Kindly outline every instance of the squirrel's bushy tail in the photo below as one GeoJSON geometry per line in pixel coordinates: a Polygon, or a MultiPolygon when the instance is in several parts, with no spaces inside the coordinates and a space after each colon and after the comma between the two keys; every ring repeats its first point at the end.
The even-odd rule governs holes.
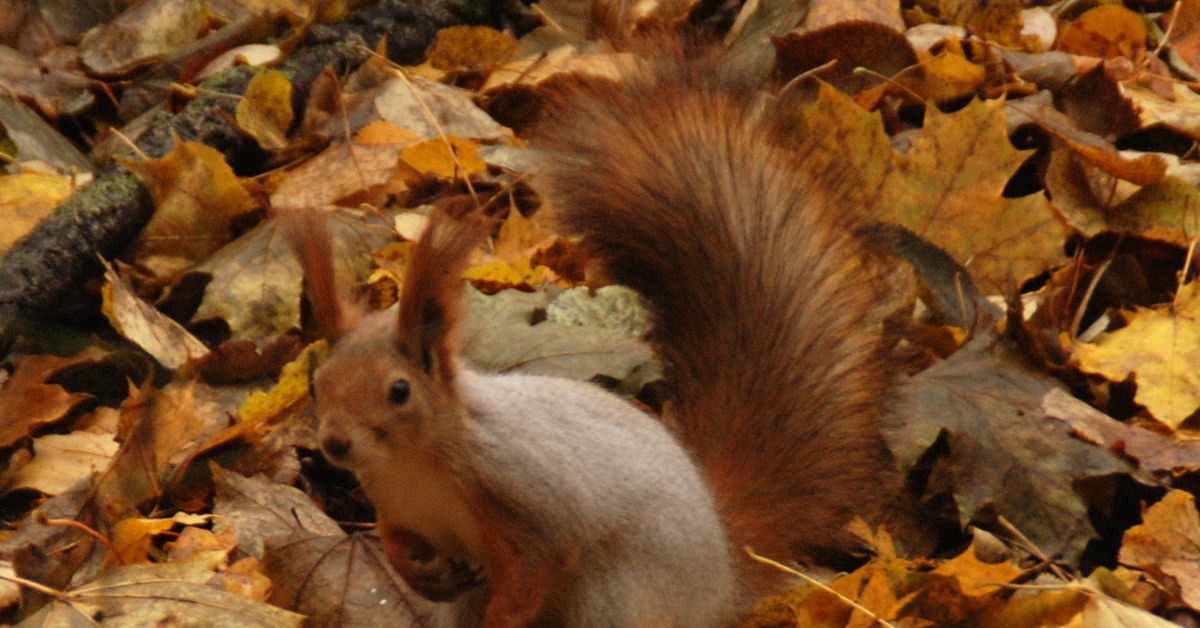
{"type": "Polygon", "coordinates": [[[709,479],[732,540],[767,556],[824,558],[853,544],[843,527],[856,515],[873,515],[891,484],[890,460],[875,421],[889,381],[878,353],[879,333],[866,322],[873,298],[856,243],[839,222],[842,209],[822,193],[838,184],[836,173],[812,172],[798,149],[782,147],[775,122],[750,90],[723,78],[712,62],[681,61],[640,70],[620,85],[590,86],[565,100],[539,129],[537,184],[561,214],[563,225],[604,261],[610,277],[642,293],[656,317],[654,337],[668,363],[668,380],[674,388],[670,415],[709,479]]]}

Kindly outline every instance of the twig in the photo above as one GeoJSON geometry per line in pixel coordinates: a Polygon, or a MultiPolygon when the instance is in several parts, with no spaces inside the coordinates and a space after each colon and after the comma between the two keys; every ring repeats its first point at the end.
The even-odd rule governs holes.
{"type": "Polygon", "coordinates": [[[750,548],[746,546],[745,550],[752,559],[798,577],[826,592],[830,593],[851,607],[863,613],[886,628],[896,628],[896,626],[865,607],[839,592],[809,576],[768,558],[758,555],[750,548]]]}

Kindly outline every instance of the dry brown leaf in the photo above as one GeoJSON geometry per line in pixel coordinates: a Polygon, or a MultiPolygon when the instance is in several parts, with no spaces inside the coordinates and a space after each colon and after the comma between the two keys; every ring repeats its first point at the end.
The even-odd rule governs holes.
{"type": "Polygon", "coordinates": [[[539,250],[547,246],[558,238],[554,233],[545,229],[536,221],[527,218],[515,209],[511,209],[507,217],[501,226],[495,243],[494,252],[497,258],[509,262],[515,262],[520,260],[531,261],[532,256],[539,250]]]}
{"type": "Polygon", "coordinates": [[[66,392],[60,385],[44,383],[54,374],[70,366],[99,359],[104,353],[93,347],[71,358],[43,355],[26,356],[17,361],[13,370],[0,386],[0,417],[6,417],[0,424],[0,448],[10,447],[43,425],[61,420],[80,404],[93,397],[87,394],[66,392]]]}
{"type": "Polygon", "coordinates": [[[836,60],[835,64],[814,74],[818,77],[833,85],[843,92],[852,95],[879,85],[893,78],[919,79],[921,72],[917,65],[918,58],[907,38],[895,28],[878,23],[863,21],[834,24],[816,31],[797,30],[774,40],[776,51],[776,72],[785,81],[836,60]],[[865,68],[870,71],[865,72],[857,68],[865,68]]]}
{"type": "Polygon", "coordinates": [[[985,67],[968,59],[960,49],[956,50],[946,49],[920,65],[924,80],[917,85],[918,93],[937,102],[947,102],[976,94],[984,85],[989,76],[985,67]]]}
{"type": "Polygon", "coordinates": [[[1200,97],[1185,85],[1176,83],[1170,86],[1169,97],[1165,97],[1154,89],[1143,84],[1121,83],[1122,93],[1131,101],[1143,127],[1164,126],[1182,133],[1195,140],[1200,140],[1200,97]]]}
{"type": "Polygon", "coordinates": [[[246,557],[239,560],[218,575],[214,583],[223,590],[253,600],[265,602],[269,599],[272,588],[272,581],[263,571],[264,565],[260,559],[252,557],[246,557]]]}
{"type": "Polygon", "coordinates": [[[22,466],[11,476],[5,478],[6,491],[26,488],[36,490],[48,495],[56,495],[68,489],[82,478],[107,468],[119,445],[110,434],[75,431],[68,434],[50,434],[32,440],[33,456],[29,463],[22,466]]]}
{"type": "Polygon", "coordinates": [[[588,81],[606,80],[615,82],[633,63],[634,57],[628,53],[590,54],[578,54],[574,46],[564,45],[541,55],[517,59],[493,71],[479,93],[487,99],[487,110],[497,120],[516,130],[526,128],[535,122],[543,109],[559,90],[583,80],[588,81]]]}
{"type": "Polygon", "coordinates": [[[216,570],[227,563],[229,555],[235,548],[234,539],[224,537],[197,525],[186,525],[175,539],[165,545],[170,562],[196,562],[206,568],[216,570]]]}
{"type": "MultiPolygon", "coordinates": [[[[1052,153],[1045,181],[1055,210],[1074,228],[1087,235],[1096,235],[1104,231],[1128,232],[1186,247],[1200,231],[1200,193],[1195,186],[1175,176],[1165,176],[1151,184],[1139,187],[1117,180],[1099,167],[1090,167],[1095,161],[1083,162],[1079,152],[1059,150],[1052,153]]],[[[1139,161],[1123,158],[1128,165],[1136,167],[1139,161]]],[[[1155,162],[1164,161],[1156,155],[1146,155],[1155,162]]],[[[1142,161],[1150,166],[1151,160],[1142,161]]]]}
{"type": "MultiPolygon", "coordinates": [[[[240,552],[255,557],[263,557],[268,551],[285,545],[295,538],[305,538],[310,536],[345,538],[343,530],[314,503],[311,496],[291,486],[285,485],[259,475],[249,477],[218,467],[212,471],[215,492],[213,510],[215,517],[214,530],[221,538],[233,538],[240,552]]],[[[295,586],[299,582],[294,577],[283,580],[280,585],[295,586]]]]}
{"type": "Polygon", "coordinates": [[[133,5],[114,19],[86,32],[79,46],[79,60],[94,74],[106,77],[122,76],[160,59],[195,40],[200,33],[204,14],[202,0],[148,0],[133,5]]]}
{"type": "Polygon", "coordinates": [[[147,188],[154,200],[156,208],[155,214],[130,248],[134,259],[165,274],[185,268],[195,262],[204,259],[225,244],[231,236],[231,224],[234,218],[256,207],[256,203],[242,185],[220,152],[204,143],[177,141],[174,150],[163,158],[121,162],[147,188]]]}
{"type": "Polygon", "coordinates": [[[1028,121],[1036,124],[1063,142],[1080,158],[1104,172],[1120,179],[1144,186],[1158,182],[1167,174],[1168,164],[1162,156],[1155,154],[1142,154],[1135,156],[1117,151],[1113,143],[1097,135],[1078,128],[1072,119],[1054,108],[1049,100],[1042,104],[1031,103],[1029,98],[1022,101],[1008,102],[1006,108],[1010,122],[1028,121]]]}
{"type": "Polygon", "coordinates": [[[117,522],[112,528],[111,539],[115,552],[110,558],[109,566],[140,563],[148,561],[150,551],[154,543],[154,537],[169,530],[177,524],[173,518],[149,518],[131,517],[117,522]]]}
{"type": "Polygon", "coordinates": [[[270,176],[269,186],[274,188],[270,196],[271,207],[277,211],[326,208],[330,206],[357,207],[364,203],[380,207],[390,198],[405,199],[408,192],[407,181],[415,180],[416,174],[400,162],[401,144],[382,144],[336,143],[296,168],[270,176]]]}
{"type": "MultiPolygon", "coordinates": [[[[263,347],[281,335],[300,328],[302,273],[292,250],[279,235],[275,222],[265,222],[254,228],[194,268],[192,272],[210,276],[203,296],[191,323],[223,321],[228,327],[232,340],[249,340],[263,347]]],[[[391,232],[382,225],[326,213],[335,241],[335,262],[339,279],[353,286],[368,274],[366,255],[389,238],[391,232]]]]}
{"type": "Polygon", "coordinates": [[[1130,528],[1124,535],[1119,557],[1122,564],[1141,569],[1161,579],[1171,579],[1178,587],[1183,601],[1194,610],[1200,610],[1200,515],[1197,511],[1194,497],[1189,493],[1179,490],[1172,490],[1160,501],[1144,512],[1142,524],[1130,528]]]}
{"type": "Polygon", "coordinates": [[[227,422],[227,416],[213,389],[195,382],[174,382],[156,391],[149,387],[130,396],[122,405],[121,429],[118,435],[122,445],[110,468],[97,481],[96,502],[108,518],[115,522],[135,513],[136,507],[161,495],[163,473],[198,446],[200,440],[222,428],[227,422]]]}
{"type": "Polygon", "coordinates": [[[1167,40],[1172,51],[1177,57],[1194,75],[1200,72],[1200,2],[1193,0],[1181,0],[1173,5],[1171,9],[1162,15],[1159,22],[1163,29],[1167,34],[1167,40]]]}
{"type": "Polygon", "coordinates": [[[102,290],[103,298],[102,312],[116,331],[124,337],[140,347],[169,369],[177,369],[190,360],[200,359],[209,353],[209,349],[177,322],[163,314],[133,293],[111,265],[107,265],[105,275],[106,282],[102,290]]]}
{"type": "Polygon", "coordinates": [[[1081,554],[1093,533],[1089,525],[1087,503],[1072,487],[1081,480],[1129,472],[1130,466],[1121,456],[1074,439],[1065,424],[1047,420],[1041,409],[1046,394],[1063,386],[1057,380],[1028,366],[1019,355],[985,333],[974,338],[955,353],[915,376],[905,394],[904,416],[887,429],[887,438],[901,468],[910,468],[938,440],[944,441],[949,453],[940,456],[932,475],[949,485],[937,490],[952,492],[963,523],[986,511],[1004,516],[1044,552],[1073,558],[1081,554]]]}
{"type": "MultiPolygon", "coordinates": [[[[4,99],[15,103],[18,99],[30,101],[46,116],[52,119],[62,116],[80,115],[95,104],[95,90],[99,84],[91,78],[45,65],[34,58],[7,47],[0,46],[0,81],[5,87],[4,99]]],[[[9,115],[1,116],[8,132],[12,134],[19,127],[9,115]]]]}
{"type": "Polygon", "coordinates": [[[195,80],[201,81],[236,66],[247,65],[258,66],[272,64],[281,58],[283,54],[278,45],[268,44],[246,44],[226,51],[212,60],[196,75],[195,80]]]}
{"type": "Polygon", "coordinates": [[[266,557],[265,573],[275,584],[271,593],[271,602],[306,614],[314,625],[365,626],[393,625],[418,626],[431,625],[440,610],[438,606],[415,594],[391,568],[377,538],[357,534],[348,537],[340,533],[336,536],[303,536],[271,551],[266,557]]]}
{"type": "Polygon", "coordinates": [[[465,91],[415,76],[410,78],[394,78],[387,82],[380,90],[374,101],[379,115],[385,120],[397,126],[409,129],[428,139],[452,135],[483,142],[497,142],[506,139],[506,130],[477,106],[465,91]]]}
{"type": "Polygon", "coordinates": [[[906,25],[901,15],[899,3],[883,0],[872,0],[861,2],[844,2],[837,0],[816,0],[808,4],[804,20],[800,26],[801,32],[809,32],[831,27],[857,22],[873,23],[897,31],[903,30],[906,25]]]}
{"type": "Polygon", "coordinates": [[[1070,425],[1073,435],[1082,440],[1113,451],[1136,462],[1142,470],[1154,473],[1166,472],[1176,476],[1200,470],[1200,440],[1178,440],[1140,426],[1123,423],[1060,390],[1051,390],[1043,400],[1043,407],[1048,417],[1063,421],[1070,425]]]}
{"type": "Polygon", "coordinates": [[[104,625],[116,628],[177,625],[184,618],[199,625],[253,628],[300,628],[304,623],[304,616],[265,603],[257,602],[208,586],[212,572],[197,565],[187,564],[162,563],[158,564],[131,565],[108,569],[98,578],[64,594],[25,620],[34,626],[82,626],[95,625],[95,617],[105,617],[104,625]]]}

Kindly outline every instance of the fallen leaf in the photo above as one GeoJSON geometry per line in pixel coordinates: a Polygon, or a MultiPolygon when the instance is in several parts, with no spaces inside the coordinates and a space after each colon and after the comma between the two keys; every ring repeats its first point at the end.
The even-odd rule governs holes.
{"type": "Polygon", "coordinates": [[[156,61],[196,40],[200,33],[203,17],[203,3],[199,0],[150,0],[134,4],[114,19],[89,30],[83,37],[79,45],[79,61],[94,74],[104,77],[115,77],[128,74],[141,67],[156,61]]]}
{"type": "Polygon", "coordinates": [[[230,239],[232,219],[256,207],[256,203],[242,185],[220,152],[204,144],[177,140],[174,150],[163,158],[121,162],[147,188],[154,200],[156,209],[154,215],[130,248],[134,259],[148,266],[158,265],[163,271],[180,270],[211,255],[230,239]]]}
{"type": "Polygon", "coordinates": [[[287,133],[293,121],[292,98],[292,84],[282,73],[272,70],[266,70],[257,74],[251,80],[236,108],[236,117],[238,125],[266,151],[279,151],[287,146],[287,133]]]}
{"type": "Polygon", "coordinates": [[[265,572],[276,584],[271,593],[270,602],[306,614],[315,625],[334,626],[374,626],[385,625],[426,626],[436,619],[440,607],[415,594],[391,568],[377,537],[356,534],[348,537],[340,532],[333,536],[311,536],[296,540],[272,550],[266,557],[265,572]]]}
{"type": "Polygon", "coordinates": [[[974,543],[958,555],[940,564],[932,573],[936,575],[951,577],[957,581],[964,595],[974,597],[986,596],[1001,590],[1004,584],[1010,583],[1025,574],[1027,570],[1022,568],[1011,560],[994,563],[983,562],[977,557],[974,543]]]}
{"type": "Polygon", "coordinates": [[[0,252],[9,249],[14,242],[34,227],[56,207],[68,198],[74,192],[76,185],[73,177],[38,173],[23,173],[0,176],[0,210],[5,218],[5,228],[0,234],[0,252]]]}
{"type": "Polygon", "coordinates": [[[1200,610],[1200,515],[1197,511],[1194,496],[1182,490],[1173,490],[1144,512],[1142,523],[1127,530],[1123,538],[1119,558],[1122,564],[1139,568],[1160,578],[1167,578],[1179,587],[1181,598],[1194,610],[1200,610]]]}
{"type": "Polygon", "coordinates": [[[179,369],[186,361],[204,358],[210,350],[183,327],[135,295],[118,275],[112,266],[106,264],[105,278],[106,282],[102,290],[104,302],[102,312],[118,333],[140,347],[169,369],[179,369]]]}
{"type": "Polygon", "coordinates": [[[1154,473],[1166,472],[1176,476],[1200,470],[1200,440],[1186,439],[1175,439],[1137,425],[1129,425],[1102,413],[1065,392],[1057,389],[1049,391],[1043,401],[1043,407],[1048,417],[1067,422],[1075,436],[1085,441],[1108,449],[1137,463],[1142,470],[1154,473]]]}
{"type": "Polygon", "coordinates": [[[1141,16],[1120,5],[1101,5],[1087,11],[1064,26],[1058,41],[1058,49],[1073,54],[1103,58],[1125,57],[1138,66],[1146,52],[1146,30],[1141,16]]]}
{"type": "MultiPolygon", "coordinates": [[[[302,286],[302,273],[292,250],[278,233],[275,223],[266,221],[240,237],[192,269],[192,273],[203,273],[211,276],[200,304],[192,318],[193,325],[203,321],[222,321],[228,326],[233,340],[250,340],[262,344],[299,327],[302,286]]],[[[390,231],[378,223],[341,219],[335,214],[327,214],[335,243],[335,265],[339,279],[347,285],[355,285],[366,276],[368,260],[366,253],[380,247],[390,236],[390,231]]]]}
{"type": "Polygon", "coordinates": [[[985,290],[1003,288],[1015,277],[1031,277],[1061,260],[1062,229],[1041,193],[1012,199],[1001,196],[1009,179],[1029,155],[1010,144],[1001,101],[974,101],[955,113],[942,113],[933,107],[927,113],[924,127],[913,134],[906,154],[897,154],[876,113],[867,112],[831,88],[822,87],[818,101],[803,111],[807,167],[831,173],[855,172],[855,177],[834,178],[828,182],[844,207],[858,208],[872,219],[898,223],[942,247],[969,270],[978,285],[985,290]],[[962,229],[963,224],[988,224],[989,229],[962,229]]]}
{"type": "Polygon", "coordinates": [[[518,42],[509,35],[486,26],[459,25],[440,29],[426,52],[427,62],[437,69],[448,71],[482,69],[497,65],[508,61],[517,51],[518,42]]]}
{"type": "Polygon", "coordinates": [[[94,626],[97,617],[104,617],[104,625],[116,628],[175,625],[184,619],[204,625],[273,628],[302,627],[304,617],[269,604],[254,601],[205,585],[214,575],[199,565],[164,563],[117,567],[107,570],[97,579],[64,593],[61,599],[52,602],[23,621],[19,626],[94,626]]]}
{"type": "Polygon", "coordinates": [[[1028,369],[1016,355],[986,334],[974,338],[956,353],[915,376],[904,394],[903,419],[897,427],[885,426],[885,433],[901,468],[911,468],[944,431],[948,453],[939,465],[949,466],[930,472],[949,483],[963,523],[987,509],[1007,518],[1042,551],[1071,560],[1080,555],[1091,536],[1087,505],[1071,486],[1079,479],[1129,472],[1128,464],[1112,453],[1072,438],[1065,423],[1047,420],[1040,407],[1047,393],[1063,385],[1049,376],[1028,369]]]}
{"type": "Polygon", "coordinates": [[[6,478],[7,490],[27,488],[39,491],[48,495],[56,495],[68,489],[82,478],[107,468],[119,446],[111,434],[94,433],[83,431],[74,431],[68,434],[50,434],[34,439],[32,444],[33,454],[31,461],[20,468],[13,476],[6,478]]]}
{"type": "Polygon", "coordinates": [[[380,143],[336,143],[296,168],[272,177],[271,184],[274,188],[270,196],[270,205],[275,211],[308,210],[337,206],[356,208],[364,203],[375,206],[383,206],[391,198],[406,200],[409,181],[416,178],[411,170],[399,162],[402,144],[380,143]]]}
{"type": "Polygon", "coordinates": [[[401,159],[420,174],[432,174],[444,179],[462,179],[487,171],[487,165],[478,155],[478,144],[455,136],[431,139],[404,149],[401,153],[401,159]]]}
{"type": "Polygon", "coordinates": [[[375,120],[361,128],[354,138],[355,143],[364,145],[387,144],[396,144],[403,148],[419,143],[423,140],[420,135],[407,129],[399,127],[384,120],[375,120]]]}
{"type": "Polygon", "coordinates": [[[58,385],[44,383],[54,374],[70,366],[98,359],[103,354],[95,350],[86,350],[76,356],[67,358],[43,355],[26,356],[17,361],[12,371],[0,386],[0,417],[6,417],[0,424],[0,448],[8,448],[40,427],[61,420],[80,404],[94,397],[87,394],[68,392],[58,385]]]}
{"type": "Polygon", "coordinates": [[[161,496],[163,479],[171,464],[178,464],[206,438],[223,428],[229,420],[213,389],[193,381],[171,383],[152,393],[144,391],[131,395],[122,405],[121,427],[118,437],[122,444],[113,463],[97,482],[96,501],[107,518],[114,522],[134,515],[135,507],[161,496]]]}
{"type": "MultiPolygon", "coordinates": [[[[271,549],[287,544],[292,538],[313,536],[322,537],[345,538],[341,528],[314,504],[311,497],[298,489],[277,483],[261,476],[245,477],[218,467],[212,471],[215,490],[213,512],[216,517],[214,529],[218,534],[234,536],[240,551],[248,555],[261,558],[271,549]]],[[[286,582],[296,583],[298,578],[287,578],[286,582]]]]}
{"type": "Polygon", "coordinates": [[[1170,98],[1165,98],[1149,87],[1137,84],[1121,83],[1122,92],[1130,101],[1143,127],[1150,128],[1160,125],[1184,134],[1195,140],[1200,140],[1200,96],[1184,85],[1171,85],[1170,98]]]}
{"type": "Polygon", "coordinates": [[[428,139],[451,135],[482,142],[496,142],[504,139],[505,131],[499,124],[475,105],[467,94],[455,88],[415,76],[408,79],[394,78],[386,83],[375,98],[375,106],[383,119],[394,125],[411,130],[428,139]]]}
{"type": "MultiPolygon", "coordinates": [[[[557,376],[586,381],[600,375],[622,383],[624,389],[634,392],[656,376],[649,347],[629,332],[605,330],[599,326],[566,324],[547,320],[532,325],[536,311],[546,308],[553,300],[548,294],[505,291],[487,297],[475,290],[467,290],[466,315],[460,336],[463,354],[475,364],[498,371],[557,376]]],[[[627,301],[624,306],[614,305],[613,310],[636,307],[636,301],[627,301]]],[[[611,294],[601,298],[615,298],[611,294]]]]}
{"type": "Polygon", "coordinates": [[[1180,288],[1174,304],[1153,309],[1140,308],[1129,316],[1128,324],[1120,329],[1105,334],[1090,343],[1077,343],[1073,356],[1082,371],[1100,375],[1112,381],[1122,381],[1132,375],[1138,386],[1134,401],[1145,406],[1152,416],[1172,428],[1178,428],[1183,421],[1200,409],[1200,376],[1195,367],[1200,361],[1200,284],[1194,281],[1180,288]]]}

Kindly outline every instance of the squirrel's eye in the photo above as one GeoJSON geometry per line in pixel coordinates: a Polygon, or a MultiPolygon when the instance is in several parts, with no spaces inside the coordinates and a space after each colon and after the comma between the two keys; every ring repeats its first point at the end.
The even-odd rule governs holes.
{"type": "Polygon", "coordinates": [[[410,394],[410,389],[409,382],[403,378],[393,381],[389,389],[389,402],[396,405],[402,405],[408,401],[410,394]]]}

